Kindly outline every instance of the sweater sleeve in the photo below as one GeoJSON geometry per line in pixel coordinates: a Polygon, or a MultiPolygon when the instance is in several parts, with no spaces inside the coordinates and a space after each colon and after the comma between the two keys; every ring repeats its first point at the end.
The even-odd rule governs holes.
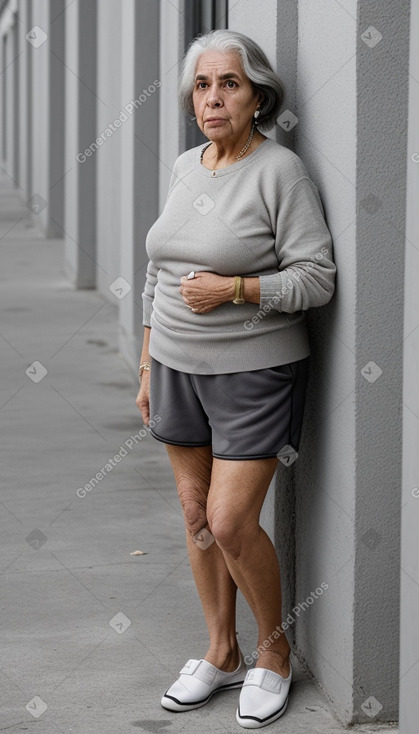
{"type": "MultiPolygon", "coordinates": [[[[151,327],[151,316],[153,308],[154,292],[158,276],[158,269],[154,266],[153,262],[149,260],[147,267],[144,289],[142,293],[143,311],[143,321],[142,319],[143,326],[151,327]]],[[[176,162],[173,168],[168,191],[166,202],[177,179],[175,171],[176,162]]]]}
{"type": "Polygon", "coordinates": [[[336,267],[333,261],[331,236],[325,221],[323,209],[317,187],[307,176],[297,181],[287,193],[280,204],[277,219],[275,248],[279,264],[279,273],[260,276],[260,306],[290,313],[324,305],[330,300],[334,292],[336,267]]]}
{"type": "Polygon", "coordinates": [[[154,292],[155,286],[157,282],[157,275],[158,271],[150,259],[147,268],[145,286],[142,294],[143,308],[143,326],[151,327],[151,316],[153,308],[154,292]]]}

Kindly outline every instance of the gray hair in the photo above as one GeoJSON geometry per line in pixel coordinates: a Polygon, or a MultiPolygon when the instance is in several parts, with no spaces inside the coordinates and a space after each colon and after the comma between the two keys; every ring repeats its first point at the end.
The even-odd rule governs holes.
{"type": "Polygon", "coordinates": [[[272,68],[264,52],[253,40],[241,33],[229,30],[216,30],[197,37],[190,44],[182,63],[179,87],[179,105],[189,114],[194,115],[193,99],[192,97],[195,84],[195,71],[197,62],[200,55],[207,50],[238,53],[241,59],[243,70],[256,91],[260,91],[263,95],[259,116],[256,122],[259,129],[270,129],[276,122],[283,99],[283,87],[281,81],[272,68]]]}

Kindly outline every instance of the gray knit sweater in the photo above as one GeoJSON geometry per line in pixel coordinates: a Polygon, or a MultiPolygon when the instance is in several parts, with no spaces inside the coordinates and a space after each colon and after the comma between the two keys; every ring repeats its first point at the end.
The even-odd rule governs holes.
{"type": "Polygon", "coordinates": [[[335,267],[332,257],[331,237],[325,222],[320,197],[300,158],[290,150],[267,138],[247,157],[225,168],[212,172],[200,163],[201,145],[185,152],[175,162],[167,199],[163,212],[148,232],[145,245],[149,259],[143,297],[144,312],[143,325],[151,326],[150,355],[162,363],[180,371],[204,374],[228,373],[266,368],[305,358],[310,352],[304,310],[328,303],[334,291],[335,267]],[[248,303],[238,306],[228,301],[206,314],[193,313],[185,304],[179,291],[180,277],[192,271],[209,271],[228,276],[260,277],[260,304],[248,303]]]}

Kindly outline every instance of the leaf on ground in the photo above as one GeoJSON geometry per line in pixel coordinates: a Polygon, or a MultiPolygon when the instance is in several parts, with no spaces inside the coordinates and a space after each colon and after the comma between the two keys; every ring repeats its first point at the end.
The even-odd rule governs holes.
{"type": "Polygon", "coordinates": [[[138,556],[139,555],[146,555],[147,553],[140,550],[136,550],[132,552],[130,552],[130,555],[138,556]]]}

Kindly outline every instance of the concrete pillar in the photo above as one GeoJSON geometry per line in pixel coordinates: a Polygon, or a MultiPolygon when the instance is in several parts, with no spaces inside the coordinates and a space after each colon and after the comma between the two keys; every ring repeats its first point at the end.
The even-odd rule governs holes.
{"type": "Polygon", "coordinates": [[[122,99],[124,105],[134,105],[134,111],[121,127],[121,157],[122,167],[121,190],[121,260],[119,276],[123,279],[115,284],[116,298],[120,299],[120,348],[132,370],[137,371],[142,330],[142,310],[141,295],[144,285],[148,259],[145,250],[145,239],[149,229],[158,216],[158,203],[159,139],[157,122],[159,111],[159,45],[156,41],[159,37],[159,4],[152,0],[144,0],[140,3],[133,0],[125,0],[122,6],[122,37],[124,41],[122,49],[122,99]]]}
{"type": "Polygon", "coordinates": [[[19,127],[19,58],[17,12],[17,3],[11,3],[5,11],[5,25],[3,39],[4,46],[3,63],[3,96],[4,112],[3,116],[4,132],[4,152],[5,170],[13,182],[15,187],[18,187],[19,147],[18,131],[19,127]]]}
{"type": "Polygon", "coordinates": [[[419,130],[418,126],[419,108],[419,47],[417,41],[419,34],[419,5],[413,1],[411,8],[408,135],[407,156],[407,199],[405,287],[405,321],[403,339],[404,382],[403,401],[403,461],[401,543],[401,592],[400,649],[400,734],[411,734],[417,730],[419,715],[419,628],[418,624],[419,592],[418,546],[419,528],[419,388],[418,376],[419,354],[419,291],[418,287],[419,259],[419,130]]]}
{"type": "Polygon", "coordinates": [[[97,168],[96,179],[97,183],[96,192],[97,199],[96,216],[96,259],[97,263],[96,286],[106,298],[116,301],[114,295],[109,289],[109,285],[120,275],[121,241],[120,237],[121,217],[121,129],[114,124],[126,124],[125,117],[130,117],[123,109],[124,102],[122,98],[121,81],[122,77],[121,64],[122,60],[121,5],[113,0],[102,0],[98,4],[97,15],[97,134],[103,137],[104,141],[94,154],[97,168]]]}
{"type": "Polygon", "coordinates": [[[357,125],[356,51],[358,40],[356,6],[348,13],[336,3],[326,1],[321,14],[308,0],[300,0],[298,15],[297,93],[295,113],[299,121],[295,127],[296,148],[321,194],[329,227],[333,237],[335,257],[338,269],[337,288],[333,301],[323,309],[314,309],[308,316],[311,346],[311,376],[308,388],[305,422],[299,458],[294,467],[296,504],[295,557],[296,578],[293,619],[290,629],[298,655],[304,660],[331,701],[335,711],[346,724],[354,720],[353,694],[355,629],[354,614],[356,525],[355,520],[356,485],[356,456],[355,393],[358,369],[356,351],[356,175],[357,125]]]}
{"type": "Polygon", "coordinates": [[[65,98],[66,120],[65,155],[65,220],[64,225],[65,247],[65,266],[67,276],[76,288],[90,288],[96,285],[96,193],[97,151],[101,144],[105,144],[103,139],[98,137],[97,124],[97,0],[76,0],[67,6],[66,13],[65,44],[66,48],[65,61],[65,98]]]}
{"type": "Polygon", "coordinates": [[[31,4],[31,26],[26,32],[27,43],[31,44],[32,78],[32,119],[30,144],[32,176],[32,188],[27,203],[33,214],[35,221],[39,223],[47,237],[62,237],[64,197],[63,193],[64,161],[64,37],[65,0],[34,0],[31,4]]]}
{"type": "Polygon", "coordinates": [[[361,1],[358,9],[357,108],[357,232],[356,236],[357,288],[356,346],[357,368],[355,411],[356,430],[355,571],[353,717],[355,721],[394,721],[398,715],[399,648],[401,477],[403,366],[405,206],[409,44],[409,0],[403,0],[396,5],[389,0],[361,1]],[[400,126],[400,119],[405,121],[394,141],[394,129],[400,126]],[[390,276],[391,282],[391,301],[386,281],[390,276]]]}
{"type": "Polygon", "coordinates": [[[19,186],[19,161],[20,157],[19,138],[21,125],[20,110],[20,66],[19,29],[17,11],[14,15],[14,22],[10,32],[12,43],[12,53],[13,59],[10,70],[11,104],[12,109],[9,120],[13,119],[13,127],[10,131],[9,138],[12,144],[11,157],[11,166],[12,164],[11,174],[17,187],[19,186]]]}
{"type": "Polygon", "coordinates": [[[160,111],[159,118],[160,122],[159,169],[159,213],[163,208],[166,200],[173,164],[180,153],[185,149],[181,145],[181,132],[184,126],[183,113],[178,113],[178,97],[177,92],[180,67],[180,62],[183,56],[184,18],[182,10],[183,0],[174,0],[170,3],[160,2],[160,74],[161,86],[159,91],[160,105],[160,111]]]}
{"type": "Polygon", "coordinates": [[[18,182],[25,195],[26,200],[30,198],[32,194],[32,100],[33,89],[31,71],[33,46],[26,40],[26,34],[33,25],[31,21],[32,15],[32,4],[27,0],[19,0],[18,9],[18,40],[20,53],[19,74],[19,108],[20,112],[19,141],[19,159],[18,182]]]}
{"type": "Polygon", "coordinates": [[[302,157],[321,192],[333,238],[338,269],[337,294],[326,308],[309,313],[313,359],[304,437],[296,472],[296,604],[305,602],[324,582],[328,589],[310,599],[296,622],[296,645],[344,723],[393,721],[398,715],[399,568],[400,525],[402,353],[403,314],[405,127],[407,104],[409,2],[363,2],[343,7],[333,2],[324,2],[324,14],[308,0],[299,0],[296,152],[302,157]]]}
{"type": "Polygon", "coordinates": [[[5,72],[6,68],[7,48],[7,32],[3,28],[0,37],[0,51],[1,55],[0,60],[0,67],[1,71],[0,76],[0,94],[1,116],[1,159],[4,165],[5,164],[7,147],[7,137],[6,132],[7,128],[6,121],[6,111],[7,107],[6,102],[7,87],[6,82],[6,76],[5,72]]]}

